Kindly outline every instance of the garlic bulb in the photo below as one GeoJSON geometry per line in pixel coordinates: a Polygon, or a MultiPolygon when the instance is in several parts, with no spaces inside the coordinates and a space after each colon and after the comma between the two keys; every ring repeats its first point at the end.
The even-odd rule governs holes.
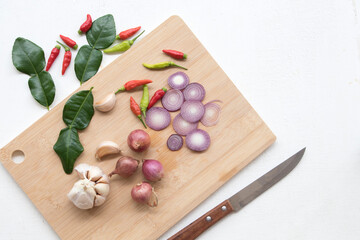
{"type": "Polygon", "coordinates": [[[106,95],[103,99],[95,103],[94,106],[97,110],[103,112],[107,112],[111,110],[112,110],[115,105],[116,101],[116,98],[114,93],[109,93],[111,94],[106,95]]]}
{"type": "Polygon", "coordinates": [[[109,186],[109,177],[98,167],[94,166],[90,166],[87,164],[79,164],[75,169],[79,176],[80,180],[76,182],[71,190],[68,194],[68,198],[72,201],[75,206],[81,209],[90,209],[96,206],[102,205],[105,201],[110,189],[109,186]]]}
{"type": "Polygon", "coordinates": [[[119,145],[114,142],[110,141],[104,141],[100,143],[96,150],[95,157],[97,160],[101,160],[101,158],[108,155],[117,154],[121,152],[119,145]]]}

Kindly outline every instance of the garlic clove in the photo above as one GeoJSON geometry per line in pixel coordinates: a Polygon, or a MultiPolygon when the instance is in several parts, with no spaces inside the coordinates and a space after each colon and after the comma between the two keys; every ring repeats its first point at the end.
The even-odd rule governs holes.
{"type": "Polygon", "coordinates": [[[80,179],[83,179],[87,177],[87,172],[89,171],[90,167],[89,165],[85,163],[82,163],[78,165],[75,168],[75,169],[80,179]]]}
{"type": "Polygon", "coordinates": [[[120,149],[119,145],[111,141],[104,141],[100,143],[100,144],[97,148],[95,155],[95,157],[97,160],[101,160],[102,157],[109,155],[115,154],[119,154],[121,150],[120,149]]]}
{"type": "Polygon", "coordinates": [[[97,194],[102,196],[105,197],[109,194],[109,184],[103,183],[97,183],[95,186],[95,190],[97,194]]]}
{"type": "Polygon", "coordinates": [[[94,206],[99,206],[103,204],[105,202],[106,198],[100,195],[96,195],[94,202],[94,206]]]}
{"type": "Polygon", "coordinates": [[[102,176],[96,183],[105,183],[109,184],[110,180],[108,175],[104,174],[102,176]]]}
{"type": "Polygon", "coordinates": [[[99,167],[95,166],[91,166],[88,172],[88,179],[91,181],[95,182],[99,180],[104,174],[102,170],[99,167]]]}
{"type": "Polygon", "coordinates": [[[111,94],[106,95],[103,99],[99,101],[94,104],[95,109],[102,112],[107,112],[111,110],[112,110],[115,105],[116,101],[116,98],[114,93],[109,93],[111,94]]]}

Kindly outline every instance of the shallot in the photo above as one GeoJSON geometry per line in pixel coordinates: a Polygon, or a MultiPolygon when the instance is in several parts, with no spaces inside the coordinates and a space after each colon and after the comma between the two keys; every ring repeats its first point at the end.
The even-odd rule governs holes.
{"type": "Polygon", "coordinates": [[[171,117],[169,112],[165,109],[160,107],[153,107],[147,111],[147,115],[145,120],[148,127],[149,127],[154,130],[159,131],[165,128],[169,125],[171,121],[171,117]]]}
{"type": "Polygon", "coordinates": [[[147,160],[143,160],[142,169],[143,174],[144,176],[147,180],[155,182],[156,181],[160,181],[161,179],[164,175],[164,170],[162,165],[159,161],[151,159],[145,159],[147,160]]]}
{"type": "Polygon", "coordinates": [[[183,138],[178,134],[173,134],[168,138],[167,143],[167,145],[169,149],[169,150],[174,151],[180,150],[183,145],[183,138]]]}
{"type": "Polygon", "coordinates": [[[185,136],[190,132],[198,128],[198,122],[192,123],[191,123],[187,121],[182,118],[181,114],[178,114],[174,119],[172,124],[173,128],[177,134],[185,136]]]}
{"type": "Polygon", "coordinates": [[[187,86],[183,91],[183,94],[186,101],[191,100],[202,101],[204,98],[206,93],[204,88],[201,84],[197,83],[192,83],[188,85],[187,86]]]}
{"type": "Polygon", "coordinates": [[[156,207],[158,204],[158,199],[153,187],[148,183],[146,182],[141,182],[143,183],[139,183],[134,186],[131,191],[131,195],[134,201],[136,201],[136,202],[149,205],[151,207],[156,207]]]}
{"type": "Polygon", "coordinates": [[[188,100],[190,101],[185,101],[181,107],[180,113],[183,119],[191,123],[194,123],[199,121],[203,116],[205,112],[205,108],[201,101],[188,100]]]}
{"type": "Polygon", "coordinates": [[[171,89],[166,92],[162,99],[162,103],[163,107],[169,111],[175,111],[179,110],[182,105],[184,101],[184,97],[182,92],[179,90],[175,89],[171,89]]]}
{"type": "Polygon", "coordinates": [[[131,157],[126,156],[122,156],[122,157],[118,159],[115,169],[109,174],[109,177],[112,177],[112,175],[117,174],[125,178],[127,178],[134,174],[135,173],[137,169],[139,164],[139,160],[137,160],[131,157]]]}
{"type": "Polygon", "coordinates": [[[211,142],[209,134],[205,131],[200,129],[195,129],[197,130],[194,130],[187,135],[185,140],[187,147],[191,150],[201,152],[201,151],[205,151],[210,146],[210,142],[211,142]]]}
{"type": "Polygon", "coordinates": [[[147,150],[150,145],[151,142],[149,134],[143,130],[139,129],[132,131],[129,135],[127,141],[128,146],[134,151],[137,152],[142,152],[146,150],[147,150]]]}
{"type": "Polygon", "coordinates": [[[171,88],[174,89],[182,90],[183,89],[189,84],[189,78],[187,74],[183,72],[179,71],[171,75],[168,79],[168,83],[171,88]]]}

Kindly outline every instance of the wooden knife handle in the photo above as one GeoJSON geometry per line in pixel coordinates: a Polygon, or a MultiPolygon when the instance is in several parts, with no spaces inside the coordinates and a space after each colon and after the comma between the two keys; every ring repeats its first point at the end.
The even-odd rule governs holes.
{"type": "Polygon", "coordinates": [[[217,222],[221,219],[226,216],[233,211],[233,209],[229,201],[225,199],[225,201],[221,203],[215,207],[183,229],[168,239],[169,240],[191,240],[195,239],[200,235],[206,230],[217,222]]]}

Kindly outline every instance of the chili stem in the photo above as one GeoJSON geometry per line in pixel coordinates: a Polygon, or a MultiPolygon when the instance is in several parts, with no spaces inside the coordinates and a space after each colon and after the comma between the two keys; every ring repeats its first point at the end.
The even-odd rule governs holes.
{"type": "Polygon", "coordinates": [[[144,32],[146,30],[143,30],[140,34],[133,39],[131,40],[134,42],[135,42],[137,38],[141,36],[144,32]]]}
{"type": "Polygon", "coordinates": [[[70,51],[70,48],[66,46],[58,41],[55,41],[58,43],[63,47],[65,48],[65,51],[70,51]]]}
{"type": "Polygon", "coordinates": [[[141,115],[139,115],[137,116],[142,123],[147,130],[147,127],[143,120],[141,115]]]}
{"type": "Polygon", "coordinates": [[[187,68],[181,66],[174,63],[173,66],[175,66],[183,69],[188,70],[187,68]]]}

